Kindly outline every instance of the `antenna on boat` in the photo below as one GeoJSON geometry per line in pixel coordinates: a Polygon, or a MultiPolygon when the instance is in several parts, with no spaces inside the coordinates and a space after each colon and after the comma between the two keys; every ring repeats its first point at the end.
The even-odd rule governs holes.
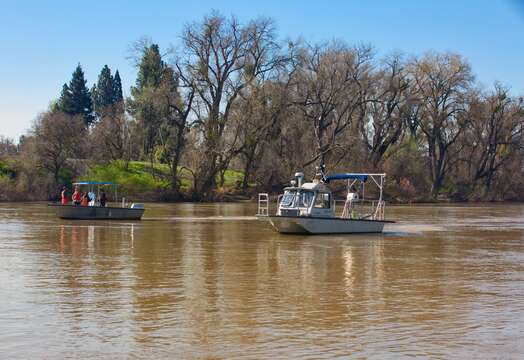
{"type": "Polygon", "coordinates": [[[322,161],[319,166],[316,167],[316,171],[317,173],[315,177],[315,178],[319,178],[322,182],[326,182],[325,179],[326,179],[325,175],[325,171],[326,167],[323,161],[322,161]]]}

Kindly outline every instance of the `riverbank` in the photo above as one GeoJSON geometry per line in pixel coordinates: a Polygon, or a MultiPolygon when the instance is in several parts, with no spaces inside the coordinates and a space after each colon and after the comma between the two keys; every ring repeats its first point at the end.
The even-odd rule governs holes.
{"type": "MultiPolygon", "coordinates": [[[[179,186],[177,191],[173,190],[171,172],[166,164],[137,161],[124,162],[120,160],[101,163],[84,160],[68,160],[66,170],[59,172],[58,182],[72,190],[72,182],[85,180],[105,182],[116,182],[119,186],[119,194],[131,200],[145,202],[202,202],[192,194],[193,174],[191,170],[185,167],[179,167],[178,172],[179,186]]],[[[36,164],[32,166],[33,172],[28,172],[23,160],[5,158],[0,161],[0,202],[54,201],[58,199],[62,185],[57,186],[52,178],[44,173],[36,164]]],[[[459,185],[449,186],[446,192],[435,199],[428,197],[429,190],[424,188],[415,188],[408,178],[388,174],[385,191],[387,202],[399,204],[450,203],[509,202],[524,202],[524,192],[510,186],[505,193],[492,192],[487,194],[481,191],[475,192],[469,191],[469,195],[456,189],[459,185]]],[[[244,190],[241,185],[244,178],[244,172],[231,169],[226,171],[221,178],[217,178],[217,187],[208,202],[222,202],[255,201],[259,192],[268,192],[273,198],[281,193],[285,183],[271,186],[270,188],[250,182],[244,190]]],[[[336,193],[339,198],[343,198],[346,190],[342,186],[336,193]]]]}
{"type": "MultiPolygon", "coordinates": [[[[59,173],[59,182],[65,185],[68,189],[72,189],[72,182],[86,180],[102,182],[113,182],[118,184],[119,195],[142,201],[153,202],[169,202],[192,201],[191,186],[193,181],[193,177],[189,169],[182,167],[178,168],[179,187],[177,192],[173,191],[170,168],[165,164],[144,162],[140,161],[112,161],[104,163],[98,163],[79,160],[68,160],[68,170],[59,173]]],[[[57,200],[62,186],[51,186],[52,180],[48,177],[40,176],[38,169],[35,169],[36,175],[29,178],[25,175],[20,162],[9,159],[5,159],[0,162],[0,201],[5,202],[49,201],[57,200]],[[27,191],[34,188],[46,191],[27,191]]],[[[222,179],[217,180],[220,185],[216,188],[214,200],[226,202],[249,199],[253,191],[252,187],[244,191],[238,188],[243,178],[243,173],[235,170],[226,170],[222,179]]]]}

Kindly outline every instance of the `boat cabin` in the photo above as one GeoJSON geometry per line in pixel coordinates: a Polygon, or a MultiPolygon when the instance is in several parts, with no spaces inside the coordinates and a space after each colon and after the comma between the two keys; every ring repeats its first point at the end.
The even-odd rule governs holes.
{"type": "Polygon", "coordinates": [[[278,207],[277,215],[284,216],[300,216],[323,217],[334,217],[335,211],[333,196],[331,190],[324,184],[318,181],[314,181],[295,186],[285,188],[278,207]]]}

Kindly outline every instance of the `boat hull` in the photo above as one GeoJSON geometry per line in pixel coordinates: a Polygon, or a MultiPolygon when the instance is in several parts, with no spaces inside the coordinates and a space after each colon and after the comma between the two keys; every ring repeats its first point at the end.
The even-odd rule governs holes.
{"type": "Polygon", "coordinates": [[[54,208],[58,217],[62,219],[93,220],[140,220],[145,210],[145,209],[124,208],[92,206],[76,206],[72,205],[50,204],[50,206],[54,208]]]}
{"type": "Polygon", "coordinates": [[[392,221],[370,220],[354,219],[332,218],[306,217],[269,216],[269,220],[273,227],[280,233],[297,234],[341,234],[364,233],[382,233],[385,224],[392,221]]]}

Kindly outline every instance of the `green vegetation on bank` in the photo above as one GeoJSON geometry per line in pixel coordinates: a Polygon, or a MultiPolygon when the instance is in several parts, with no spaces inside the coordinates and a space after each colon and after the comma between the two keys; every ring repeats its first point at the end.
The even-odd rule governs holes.
{"type": "MultiPolygon", "coordinates": [[[[169,200],[169,192],[171,185],[170,179],[171,173],[168,165],[157,163],[152,164],[148,162],[138,161],[131,161],[127,164],[123,161],[119,160],[115,160],[107,163],[90,164],[86,173],[76,180],[105,181],[118,183],[120,193],[125,196],[130,196],[144,200],[169,200]]],[[[231,170],[227,170],[224,175],[224,184],[222,188],[223,193],[233,191],[243,179],[242,172],[231,170]]],[[[191,172],[185,168],[179,168],[180,189],[184,198],[190,198],[191,183],[193,181],[191,172]]]]}
{"type": "Polygon", "coordinates": [[[0,161],[0,201],[11,200],[8,196],[8,192],[12,194],[15,184],[14,177],[16,176],[16,172],[12,169],[9,166],[5,161],[0,161]]]}
{"type": "MultiPolygon", "coordinates": [[[[103,163],[88,162],[71,160],[69,166],[60,171],[59,176],[60,182],[71,189],[73,181],[85,181],[116,182],[119,187],[119,194],[135,199],[144,201],[191,200],[191,185],[193,181],[192,171],[186,168],[179,168],[180,193],[176,198],[171,191],[170,170],[168,165],[159,163],[152,164],[144,161],[131,161],[127,163],[121,160],[114,160],[103,163]],[[79,167],[78,162],[83,164],[79,167]]],[[[43,181],[39,182],[26,176],[24,167],[14,159],[2,159],[0,163],[0,201],[27,200],[42,200],[51,199],[58,196],[59,188],[50,188],[46,190],[50,195],[35,190],[30,193],[24,192],[25,188],[30,187],[27,183],[34,184],[34,189],[43,190],[39,185],[46,183],[43,181]]],[[[217,189],[218,199],[224,199],[224,195],[238,193],[238,188],[243,179],[243,172],[228,169],[224,174],[224,184],[217,189]]],[[[217,177],[217,182],[220,183],[221,179],[217,177]]],[[[44,172],[40,171],[42,176],[44,172]]]]}
{"type": "Polygon", "coordinates": [[[15,164],[14,161],[4,160],[5,161],[0,161],[0,177],[3,177],[12,180],[16,177],[16,172],[14,168],[13,168],[15,164]]]}
{"type": "Polygon", "coordinates": [[[168,179],[169,170],[167,166],[160,164],[155,164],[152,171],[151,165],[141,162],[130,162],[127,165],[122,161],[115,160],[105,164],[97,164],[89,165],[89,169],[86,174],[80,177],[80,180],[101,181],[117,182],[123,195],[143,197],[151,197],[168,189],[170,185],[168,179]]]}

